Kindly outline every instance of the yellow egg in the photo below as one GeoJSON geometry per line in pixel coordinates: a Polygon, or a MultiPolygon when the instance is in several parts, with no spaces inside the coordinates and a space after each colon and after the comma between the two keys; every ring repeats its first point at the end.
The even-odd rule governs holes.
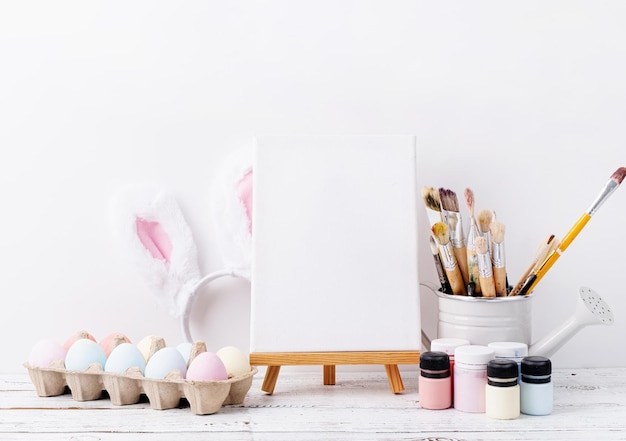
{"type": "Polygon", "coordinates": [[[232,346],[226,346],[217,351],[216,355],[221,359],[225,366],[228,373],[229,377],[243,375],[251,371],[251,367],[249,361],[249,357],[236,347],[232,346]]]}
{"type": "Polygon", "coordinates": [[[153,335],[148,335],[141,340],[137,343],[137,347],[142,354],[147,363],[150,357],[160,349],[166,347],[166,343],[164,339],[160,337],[153,335]]]}

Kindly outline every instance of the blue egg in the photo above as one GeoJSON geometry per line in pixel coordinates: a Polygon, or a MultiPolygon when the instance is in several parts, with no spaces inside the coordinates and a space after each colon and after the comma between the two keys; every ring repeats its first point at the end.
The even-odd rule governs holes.
{"type": "Polygon", "coordinates": [[[138,367],[143,375],[144,374],[146,365],[145,359],[139,349],[134,345],[130,343],[121,343],[112,350],[106,362],[104,370],[107,372],[122,374],[126,372],[126,370],[132,367],[138,367]]]}
{"type": "Polygon", "coordinates": [[[184,359],[186,364],[188,364],[191,353],[192,347],[192,343],[190,342],[183,342],[176,346],[176,349],[180,352],[184,359]]]}
{"type": "Polygon", "coordinates": [[[106,354],[102,348],[94,341],[86,338],[82,338],[75,341],[70,347],[65,358],[65,366],[67,370],[74,371],[85,371],[92,363],[98,363],[102,368],[105,366],[107,358],[106,354]]]}
{"type": "Polygon", "coordinates": [[[159,350],[151,356],[146,365],[145,372],[145,378],[163,379],[171,372],[175,370],[179,370],[184,378],[186,374],[187,368],[186,362],[180,352],[174,347],[166,347],[159,350]]]}

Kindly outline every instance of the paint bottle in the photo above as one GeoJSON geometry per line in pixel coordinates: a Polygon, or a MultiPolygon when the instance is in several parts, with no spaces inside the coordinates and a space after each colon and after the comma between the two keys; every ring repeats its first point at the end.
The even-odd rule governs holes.
{"type": "Polygon", "coordinates": [[[455,409],[466,412],[477,413],[485,413],[485,388],[487,384],[487,363],[494,358],[494,351],[490,347],[479,345],[458,346],[455,350],[454,391],[453,401],[455,409]]]}
{"type": "Polygon", "coordinates": [[[551,362],[548,358],[539,356],[528,356],[523,359],[521,363],[521,369],[522,377],[520,385],[521,397],[521,412],[530,415],[547,415],[551,413],[553,408],[553,384],[551,380],[551,362]]]}
{"type": "Polygon", "coordinates": [[[450,363],[450,374],[452,385],[452,397],[454,393],[454,371],[455,359],[454,352],[457,347],[466,345],[470,345],[470,341],[465,339],[459,338],[439,338],[431,341],[430,351],[440,351],[444,352],[449,355],[450,363]]]}
{"type": "Polygon", "coordinates": [[[450,361],[447,353],[440,351],[423,352],[420,356],[420,374],[418,383],[419,391],[419,398],[421,407],[425,409],[432,409],[437,410],[450,408],[452,404],[452,395],[450,369],[450,361]]]}
{"type": "Polygon", "coordinates": [[[487,370],[488,381],[485,391],[485,411],[487,416],[491,418],[504,420],[517,418],[520,414],[520,387],[518,381],[519,370],[516,362],[512,360],[504,358],[501,358],[488,361],[487,370]]]}
{"type": "Polygon", "coordinates": [[[527,343],[503,341],[504,342],[492,342],[487,345],[494,350],[495,359],[503,358],[512,360],[516,362],[518,367],[518,382],[521,382],[521,362],[524,357],[528,356],[528,347],[527,343]]]}

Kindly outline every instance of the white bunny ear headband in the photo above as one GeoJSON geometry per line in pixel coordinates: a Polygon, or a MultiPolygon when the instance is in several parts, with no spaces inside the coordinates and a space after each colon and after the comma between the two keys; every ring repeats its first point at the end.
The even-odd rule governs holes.
{"type": "Polygon", "coordinates": [[[118,233],[128,255],[136,266],[141,277],[155,296],[159,305],[181,321],[182,332],[186,341],[193,341],[189,326],[189,319],[196,294],[201,287],[219,278],[227,276],[250,279],[252,200],[252,175],[251,156],[243,153],[237,153],[228,159],[216,177],[212,200],[214,227],[218,234],[218,245],[221,251],[224,269],[202,276],[198,264],[198,251],[191,231],[173,195],[159,186],[140,184],[130,185],[118,192],[114,201],[114,216],[118,233]]]}

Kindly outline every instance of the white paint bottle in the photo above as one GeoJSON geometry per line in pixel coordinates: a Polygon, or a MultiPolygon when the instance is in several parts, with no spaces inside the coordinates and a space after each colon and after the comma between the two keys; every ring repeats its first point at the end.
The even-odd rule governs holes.
{"type": "Polygon", "coordinates": [[[466,412],[475,413],[485,413],[485,387],[487,383],[487,363],[494,358],[494,351],[486,346],[478,345],[466,345],[455,348],[454,393],[453,401],[455,409],[466,412]]]}
{"type": "Polygon", "coordinates": [[[520,387],[518,383],[518,367],[516,362],[511,359],[500,358],[489,361],[487,368],[488,381],[485,391],[485,407],[487,416],[491,418],[505,420],[518,418],[520,414],[520,387]]]}
{"type": "Polygon", "coordinates": [[[510,359],[516,362],[518,367],[518,381],[521,382],[521,360],[528,355],[528,344],[521,342],[513,342],[502,341],[498,342],[492,342],[487,345],[494,350],[495,356],[496,359],[501,358],[510,359]]]}

